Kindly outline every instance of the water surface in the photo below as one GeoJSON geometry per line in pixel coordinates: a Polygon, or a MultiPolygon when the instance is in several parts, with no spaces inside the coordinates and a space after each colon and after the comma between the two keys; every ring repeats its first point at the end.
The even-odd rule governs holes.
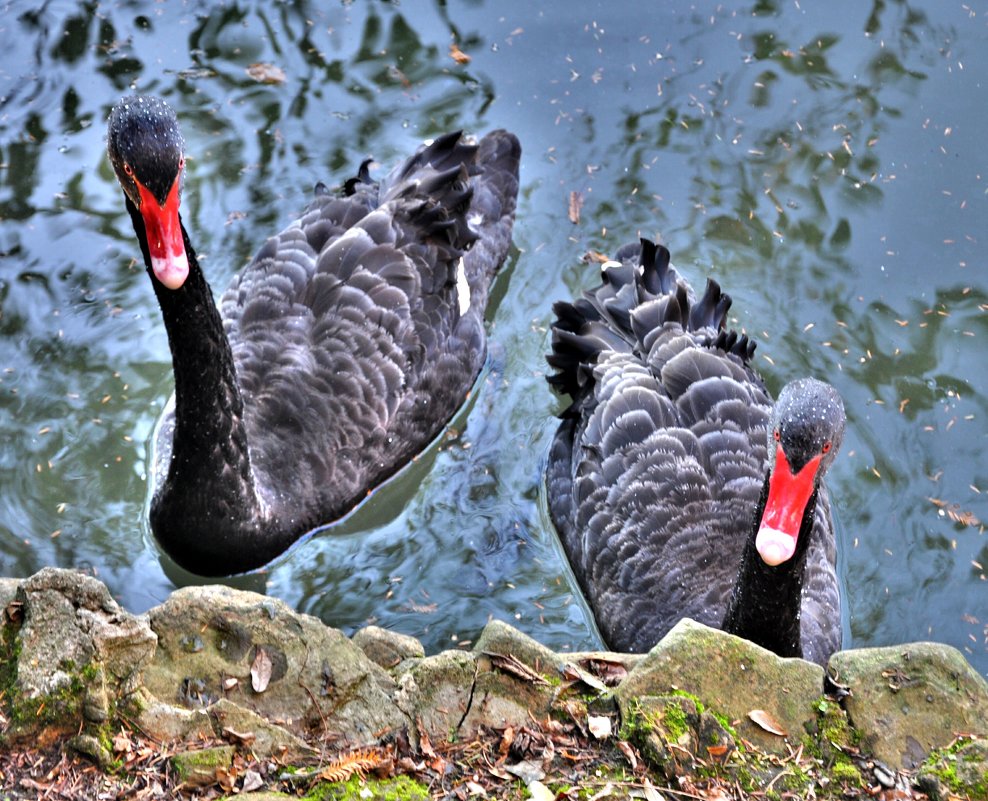
{"type": "Polygon", "coordinates": [[[829,480],[840,517],[849,642],[860,647],[931,638],[952,643],[988,674],[987,473],[982,456],[988,434],[984,353],[988,326],[983,238],[988,225],[983,133],[988,127],[988,11],[958,2],[596,3],[549,2],[161,3],[135,1],[7,3],[0,19],[0,511],[0,574],[25,576],[45,565],[82,568],[100,577],[127,608],[140,612],[162,601],[176,587],[197,581],[163,558],[146,530],[147,439],[172,385],[166,338],[119,190],[105,157],[105,117],[118,96],[134,91],[161,93],[179,113],[188,147],[184,217],[214,289],[220,291],[265,239],[300,212],[317,180],[338,185],[369,154],[387,166],[426,138],[451,129],[511,128],[525,146],[515,254],[499,279],[490,316],[490,361],[469,402],[439,443],[342,523],[303,542],[264,572],[230,582],[274,595],[347,631],[371,621],[422,638],[428,650],[470,643],[490,616],[505,619],[554,648],[586,648],[598,643],[547,518],[540,477],[559,404],[542,379],[552,302],[594,284],[597,268],[583,254],[609,251],[640,235],[660,238],[695,284],[715,275],[734,298],[733,323],[758,337],[757,364],[774,390],[795,376],[829,377],[846,399],[850,432],[829,480]],[[571,196],[583,200],[578,224],[566,219],[571,196]],[[450,55],[452,42],[471,60],[461,64],[450,55]]]}

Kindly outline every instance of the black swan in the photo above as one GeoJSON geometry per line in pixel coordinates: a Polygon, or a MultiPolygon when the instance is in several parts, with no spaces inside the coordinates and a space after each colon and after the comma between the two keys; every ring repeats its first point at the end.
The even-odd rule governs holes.
{"type": "Polygon", "coordinates": [[[841,643],[840,599],[835,569],[836,550],[829,499],[822,478],[837,453],[844,434],[845,416],[841,398],[830,385],[810,378],[785,385],[775,405],[751,363],[755,342],[724,328],[731,299],[711,280],[699,301],[670,264],[668,249],[645,240],[625,247],[603,269],[602,285],[575,302],[555,304],[549,383],[572,398],[552,443],[545,475],[550,511],[570,562],[609,648],[640,652],[650,649],[680,618],[687,617],[741,636],[784,656],[800,656],[823,665],[841,643]]]}
{"type": "Polygon", "coordinates": [[[337,194],[318,184],[313,201],[298,220],[267,240],[215,305],[178,211],[184,144],[174,111],[158,97],[125,97],[113,107],[108,123],[108,155],[121,185],[168,334],[175,380],[174,412],[167,411],[157,441],[160,470],[150,510],[150,526],[162,548],[182,567],[201,575],[227,575],[261,567],[315,527],[337,520],[432,441],[465,399],[486,357],[484,315],[491,279],[508,254],[517,196],[520,146],[513,134],[496,130],[475,143],[454,132],[435,139],[377,183],[371,182],[366,161],[337,194]]]}

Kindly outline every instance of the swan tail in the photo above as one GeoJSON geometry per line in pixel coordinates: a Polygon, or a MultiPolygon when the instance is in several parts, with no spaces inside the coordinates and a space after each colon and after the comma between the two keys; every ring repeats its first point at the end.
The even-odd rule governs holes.
{"type": "Polygon", "coordinates": [[[688,285],[671,264],[668,248],[643,239],[618,249],[615,260],[602,265],[601,285],[574,302],[560,301],[553,308],[557,318],[552,325],[551,351],[546,358],[554,372],[547,377],[548,382],[561,393],[570,395],[574,402],[569,411],[580,406],[584,395],[592,391],[594,367],[607,352],[635,353],[644,361],[658,340],[668,331],[680,332],[684,330],[698,335],[698,344],[733,354],[747,365],[753,355],[756,343],[745,335],[725,328],[732,298],[713,280],[708,280],[704,293],[697,301],[688,285]]]}
{"type": "Polygon", "coordinates": [[[465,222],[477,240],[463,259],[463,276],[470,289],[470,306],[482,317],[487,304],[490,285],[495,275],[507,258],[511,247],[519,184],[520,143],[512,133],[499,129],[489,133],[479,141],[474,174],[471,179],[473,194],[465,222]]]}

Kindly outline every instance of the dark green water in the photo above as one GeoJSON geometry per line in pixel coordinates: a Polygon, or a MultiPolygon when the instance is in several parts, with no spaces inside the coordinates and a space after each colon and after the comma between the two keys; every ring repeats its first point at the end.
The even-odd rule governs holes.
{"type": "Polygon", "coordinates": [[[170,352],[119,190],[105,157],[105,117],[116,98],[133,90],[162,94],[178,111],[189,150],[184,216],[215,290],[220,290],[267,237],[294,219],[317,180],[338,184],[368,154],[388,165],[428,137],[449,129],[511,128],[525,147],[515,258],[500,280],[490,324],[490,365],[448,436],[341,524],[305,541],[263,573],[231,582],[279,597],[348,631],[370,621],[421,637],[430,651],[470,641],[490,617],[500,617],[560,650],[597,644],[547,518],[540,479],[558,403],[542,380],[551,302],[593,284],[597,267],[581,260],[588,250],[609,251],[640,234],[661,238],[695,284],[714,274],[734,297],[735,323],[760,339],[757,361],[774,390],[796,375],[828,376],[844,396],[851,427],[830,481],[840,517],[849,642],[860,647],[932,638],[952,643],[988,674],[988,541],[980,521],[988,519],[988,398],[986,394],[988,187],[984,140],[988,117],[988,7],[949,0],[719,3],[551,2],[155,3],[3,3],[0,33],[0,574],[25,576],[45,565],[83,568],[100,577],[129,609],[142,612],[193,579],[162,560],[144,524],[147,438],[171,387],[170,352]],[[283,70],[283,83],[258,83],[246,70],[259,61],[283,70]],[[584,199],[579,224],[566,219],[572,192],[584,199]],[[449,54],[453,41],[472,60],[460,65],[449,54]]]}

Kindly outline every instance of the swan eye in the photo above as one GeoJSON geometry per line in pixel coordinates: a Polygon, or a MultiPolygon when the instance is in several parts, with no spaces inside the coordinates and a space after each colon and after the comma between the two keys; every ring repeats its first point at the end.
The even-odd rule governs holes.
{"type": "Polygon", "coordinates": [[[128,162],[124,162],[123,169],[126,175],[133,178],[134,173],[133,169],[128,162]]]}
{"type": "Polygon", "coordinates": [[[781,441],[781,437],[779,429],[775,429],[773,432],[773,437],[776,442],[780,442],[781,441]]]}
{"type": "Polygon", "coordinates": [[[178,167],[178,171],[180,172],[184,169],[185,165],[185,160],[184,156],[181,156],[179,160],[178,167]]]}
{"type": "Polygon", "coordinates": [[[831,450],[832,444],[830,441],[826,441],[823,445],[821,451],[823,454],[827,454],[831,450]]]}

